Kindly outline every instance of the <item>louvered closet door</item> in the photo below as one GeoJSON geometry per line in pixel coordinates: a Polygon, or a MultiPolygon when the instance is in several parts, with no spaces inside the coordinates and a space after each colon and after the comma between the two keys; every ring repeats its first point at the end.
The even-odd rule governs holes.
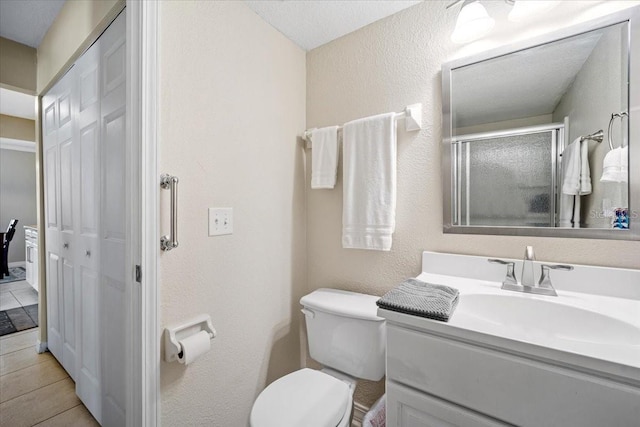
{"type": "Polygon", "coordinates": [[[76,390],[77,394],[97,421],[101,420],[101,408],[100,305],[101,288],[100,283],[100,254],[99,236],[100,212],[99,208],[100,192],[100,101],[101,97],[100,84],[100,38],[76,63],[76,88],[73,105],[77,112],[75,125],[79,149],[79,183],[77,220],[78,224],[76,281],[79,285],[76,305],[78,309],[76,313],[79,339],[76,390]]]}
{"type": "Polygon", "coordinates": [[[126,141],[126,19],[123,11],[100,38],[100,77],[102,96],[100,111],[102,136],[101,145],[101,233],[100,238],[101,264],[100,268],[102,292],[101,306],[103,339],[101,353],[103,359],[102,368],[103,387],[102,404],[102,420],[104,426],[122,426],[126,424],[127,380],[133,376],[126,371],[126,355],[131,344],[126,338],[130,336],[130,303],[133,291],[126,286],[126,275],[132,273],[127,270],[127,237],[132,231],[126,229],[126,219],[128,190],[126,183],[130,178],[129,156],[126,141]]]}

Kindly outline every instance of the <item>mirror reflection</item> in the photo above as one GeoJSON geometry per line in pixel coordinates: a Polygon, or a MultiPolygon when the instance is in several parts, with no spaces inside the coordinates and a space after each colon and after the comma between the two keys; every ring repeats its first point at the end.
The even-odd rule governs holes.
{"type": "Polygon", "coordinates": [[[452,69],[450,76],[452,164],[452,225],[481,226],[591,228],[625,229],[629,227],[628,147],[628,23],[621,23],[553,42],[452,69]]]}

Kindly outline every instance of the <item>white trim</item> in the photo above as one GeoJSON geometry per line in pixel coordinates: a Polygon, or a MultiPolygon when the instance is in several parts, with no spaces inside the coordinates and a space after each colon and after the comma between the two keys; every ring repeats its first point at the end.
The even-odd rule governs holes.
{"type": "Polygon", "coordinates": [[[47,343],[48,342],[44,341],[37,340],[35,348],[37,353],[40,354],[41,354],[47,351],[48,348],[47,343]]]}
{"type": "Polygon", "coordinates": [[[36,149],[35,142],[31,141],[20,140],[11,138],[0,137],[0,149],[14,150],[15,151],[31,152],[35,153],[36,149]]]}
{"type": "Polygon", "coordinates": [[[141,390],[139,402],[134,401],[141,414],[140,425],[151,427],[160,425],[160,397],[159,382],[160,378],[159,299],[158,282],[159,238],[159,212],[158,197],[159,185],[157,131],[157,52],[158,0],[141,1],[127,0],[127,17],[129,21],[127,38],[130,57],[129,99],[131,126],[131,136],[139,142],[137,155],[138,187],[132,190],[138,193],[138,220],[137,227],[139,231],[138,264],[142,266],[142,277],[139,302],[140,310],[138,342],[142,344],[138,356],[142,367],[139,378],[141,390]]]}
{"type": "Polygon", "coordinates": [[[358,402],[354,402],[353,409],[353,414],[351,427],[361,427],[366,414],[370,409],[370,408],[358,402]]]}

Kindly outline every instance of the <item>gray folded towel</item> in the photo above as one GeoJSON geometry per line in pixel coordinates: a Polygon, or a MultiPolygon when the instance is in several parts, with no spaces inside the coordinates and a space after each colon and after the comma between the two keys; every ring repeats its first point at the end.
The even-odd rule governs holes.
{"type": "Polygon", "coordinates": [[[459,293],[457,289],[442,285],[426,283],[416,279],[409,279],[387,293],[375,303],[381,308],[404,313],[433,319],[447,322],[453,313],[457,305],[459,293]]]}

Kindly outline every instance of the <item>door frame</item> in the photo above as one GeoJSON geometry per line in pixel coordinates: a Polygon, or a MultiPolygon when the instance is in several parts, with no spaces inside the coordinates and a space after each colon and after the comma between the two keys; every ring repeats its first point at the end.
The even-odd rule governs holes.
{"type": "Polygon", "coordinates": [[[133,303],[132,312],[134,332],[130,338],[134,357],[128,361],[132,394],[129,400],[132,410],[127,420],[127,425],[160,426],[160,363],[159,278],[158,270],[160,253],[159,246],[159,191],[157,118],[158,114],[158,71],[157,56],[158,34],[158,0],[126,0],[127,12],[128,80],[127,105],[129,129],[128,138],[132,145],[131,170],[139,174],[130,181],[133,202],[131,208],[132,231],[138,229],[140,233],[132,233],[133,238],[131,252],[134,264],[142,267],[137,304],[133,303]],[[134,358],[140,362],[142,369],[137,373],[134,366],[134,358]]]}

